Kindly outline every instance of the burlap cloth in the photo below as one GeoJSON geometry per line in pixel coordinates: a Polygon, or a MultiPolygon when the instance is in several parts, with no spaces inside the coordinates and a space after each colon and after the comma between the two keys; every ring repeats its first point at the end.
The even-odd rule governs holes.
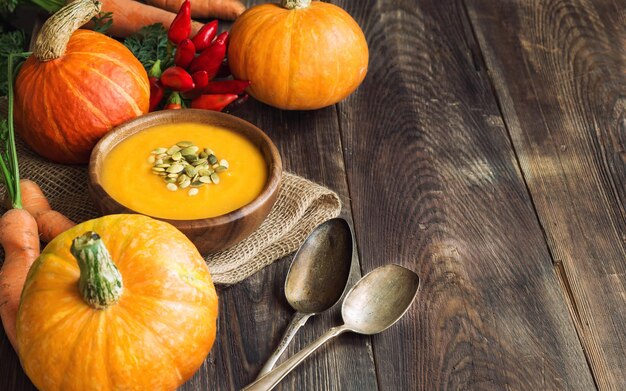
{"type": "MultiPolygon", "coordinates": [[[[275,205],[265,221],[252,235],[242,242],[227,250],[210,255],[206,259],[215,283],[227,285],[233,284],[241,281],[278,259],[296,250],[315,227],[325,221],[338,215],[341,208],[341,201],[335,192],[291,173],[283,173],[280,192],[275,205]]],[[[87,187],[87,166],[69,166],[54,164],[41,158],[29,149],[19,139],[17,144],[21,178],[29,178],[39,184],[53,207],[76,222],[82,222],[99,216],[100,214],[89,197],[87,187]]],[[[4,197],[5,190],[3,185],[0,196],[4,197]]]]}

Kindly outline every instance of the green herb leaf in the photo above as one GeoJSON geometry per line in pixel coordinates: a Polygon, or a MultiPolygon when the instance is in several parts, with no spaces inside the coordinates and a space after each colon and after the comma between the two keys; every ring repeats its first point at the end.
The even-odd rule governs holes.
{"type": "Polygon", "coordinates": [[[8,80],[7,78],[8,58],[10,54],[23,52],[26,42],[25,34],[21,31],[13,31],[0,34],[0,95],[6,95],[8,91],[8,80]]]}
{"type": "Polygon", "coordinates": [[[164,69],[170,66],[173,60],[171,54],[172,49],[168,43],[167,31],[162,24],[158,23],[152,25],[146,26],[124,40],[124,45],[139,59],[148,73],[153,65],[157,60],[161,60],[161,66],[164,69]]]}
{"type": "Polygon", "coordinates": [[[93,31],[95,31],[104,34],[111,26],[113,22],[113,12],[100,12],[96,16],[92,18],[93,24],[94,22],[93,31]]]}

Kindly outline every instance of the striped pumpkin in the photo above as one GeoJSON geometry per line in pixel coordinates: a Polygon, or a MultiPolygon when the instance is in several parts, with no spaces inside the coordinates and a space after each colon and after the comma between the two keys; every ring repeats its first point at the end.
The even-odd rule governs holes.
{"type": "Polygon", "coordinates": [[[149,84],[147,74],[142,65],[124,45],[102,34],[87,30],[75,30],[81,25],[81,21],[95,10],[83,10],[98,4],[88,0],[71,3],[48,20],[37,40],[33,53],[22,66],[15,82],[15,117],[16,129],[22,138],[35,152],[52,161],[60,163],[87,163],[92,149],[100,138],[112,128],[121,123],[148,112],[149,104],[149,84]],[[78,26],[67,33],[68,18],[78,26]],[[59,21],[65,22],[64,31],[54,28],[59,21]],[[67,35],[64,42],[58,43],[63,33],[67,35]],[[72,5],[76,7],[69,12],[65,9],[72,5]],[[51,22],[53,28],[45,28],[51,22]]]}

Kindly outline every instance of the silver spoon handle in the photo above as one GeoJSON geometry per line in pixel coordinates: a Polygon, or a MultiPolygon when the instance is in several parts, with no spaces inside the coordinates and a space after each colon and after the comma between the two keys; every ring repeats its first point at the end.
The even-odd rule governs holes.
{"type": "Polygon", "coordinates": [[[280,343],[276,349],[266,362],[258,374],[257,379],[261,378],[265,374],[272,370],[277,361],[284,351],[299,329],[307,322],[308,318],[315,314],[303,314],[299,312],[296,312],[286,330],[280,343]]]}
{"type": "Polygon", "coordinates": [[[292,370],[306,358],[326,342],[336,336],[348,330],[347,326],[343,325],[342,326],[334,327],[329,330],[316,340],[288,359],[272,370],[243,389],[242,391],[268,391],[272,389],[292,370]]]}

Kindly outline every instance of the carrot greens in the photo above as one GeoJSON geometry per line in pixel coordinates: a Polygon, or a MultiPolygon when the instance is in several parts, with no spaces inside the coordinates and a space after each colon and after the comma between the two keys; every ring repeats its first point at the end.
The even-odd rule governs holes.
{"type": "Polygon", "coordinates": [[[8,112],[7,119],[3,119],[0,123],[0,139],[2,143],[0,153],[0,167],[1,179],[4,184],[13,208],[22,208],[20,186],[19,171],[15,139],[13,115],[14,94],[13,91],[13,82],[22,60],[29,56],[31,52],[23,52],[21,53],[12,53],[8,55],[7,71],[8,89],[7,99],[8,101],[8,112]],[[15,61],[16,59],[21,60],[16,65],[15,61]]]}

